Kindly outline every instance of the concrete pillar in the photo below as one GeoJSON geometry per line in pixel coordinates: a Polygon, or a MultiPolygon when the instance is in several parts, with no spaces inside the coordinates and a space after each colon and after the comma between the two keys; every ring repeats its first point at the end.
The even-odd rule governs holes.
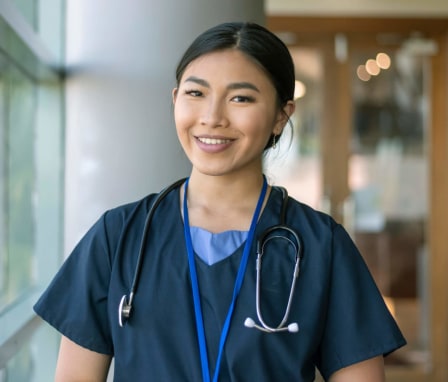
{"type": "Polygon", "coordinates": [[[193,38],[208,27],[224,21],[246,20],[264,23],[263,0],[112,0],[67,0],[67,35],[66,60],[68,73],[66,89],[65,247],[66,255],[78,240],[105,209],[140,198],[149,193],[159,191],[163,186],[176,179],[188,175],[190,166],[177,140],[172,115],[171,91],[174,86],[174,70],[181,55],[193,38]]]}

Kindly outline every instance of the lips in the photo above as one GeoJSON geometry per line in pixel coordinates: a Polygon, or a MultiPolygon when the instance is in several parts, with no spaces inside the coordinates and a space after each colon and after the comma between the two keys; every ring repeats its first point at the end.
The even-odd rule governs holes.
{"type": "Polygon", "coordinates": [[[227,149],[232,146],[234,139],[220,137],[200,136],[202,137],[197,136],[196,139],[198,147],[204,152],[211,154],[221,152],[227,149]]]}

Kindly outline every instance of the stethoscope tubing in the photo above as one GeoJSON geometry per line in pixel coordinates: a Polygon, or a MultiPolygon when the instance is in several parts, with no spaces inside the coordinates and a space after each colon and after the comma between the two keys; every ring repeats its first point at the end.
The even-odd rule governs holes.
{"type": "Polygon", "coordinates": [[[299,275],[300,267],[300,263],[302,256],[302,248],[300,239],[295,231],[282,223],[282,224],[271,227],[265,231],[258,241],[257,246],[256,275],[256,308],[257,316],[261,325],[254,325],[256,328],[266,332],[274,332],[288,330],[286,323],[289,317],[297,280],[299,275]],[[276,327],[269,326],[263,319],[261,308],[261,282],[262,258],[264,254],[264,247],[272,239],[280,239],[288,241],[295,249],[295,262],[287,304],[282,320],[276,327]],[[284,231],[286,230],[294,237],[294,241],[286,236],[274,235],[268,236],[275,231],[284,231]]]}
{"type": "Polygon", "coordinates": [[[142,233],[142,238],[140,244],[134,275],[129,294],[129,297],[123,295],[120,301],[119,308],[119,323],[120,327],[123,327],[132,312],[133,300],[138,287],[141,274],[141,272],[148,235],[149,230],[155,211],[159,205],[166,196],[168,194],[185,182],[186,178],[184,178],[177,181],[164,189],[159,193],[148,211],[144,226],[142,233]]]}
{"type": "MultiPolygon", "coordinates": [[[[256,311],[258,319],[261,325],[257,325],[252,319],[248,318],[244,324],[248,327],[253,327],[268,333],[283,331],[298,332],[298,326],[296,322],[285,326],[289,316],[290,312],[297,280],[299,275],[300,263],[303,253],[301,241],[297,233],[291,228],[285,225],[285,219],[287,208],[287,203],[288,195],[285,189],[281,188],[284,202],[283,203],[280,216],[280,224],[269,228],[263,232],[261,236],[257,241],[256,277],[256,311]],[[267,243],[274,238],[287,240],[295,249],[296,254],[295,263],[287,305],[286,309],[280,324],[276,327],[269,326],[264,320],[262,315],[260,298],[261,288],[261,277],[262,259],[264,252],[264,248],[267,243]],[[275,231],[282,231],[287,231],[294,238],[294,242],[288,236],[272,235],[275,231]]],[[[164,189],[159,193],[150,208],[147,215],[142,233],[142,237],[136,262],[134,275],[129,294],[129,298],[126,294],[122,296],[118,308],[119,326],[123,327],[131,315],[134,297],[138,288],[149,230],[153,217],[157,208],[164,198],[172,191],[185,182],[187,178],[183,178],[164,189]]]]}

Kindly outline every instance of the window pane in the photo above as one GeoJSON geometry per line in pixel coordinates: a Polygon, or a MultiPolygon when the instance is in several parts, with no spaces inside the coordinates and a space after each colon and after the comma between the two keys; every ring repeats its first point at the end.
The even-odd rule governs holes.
{"type": "Polygon", "coordinates": [[[2,282],[0,292],[0,306],[10,303],[27,289],[32,283],[32,270],[35,235],[34,203],[33,202],[35,177],[34,162],[34,130],[35,98],[35,85],[19,71],[10,65],[3,65],[0,75],[0,83],[3,117],[1,138],[2,154],[1,187],[2,204],[0,220],[2,226],[1,245],[0,278],[2,282]]]}
{"type": "Polygon", "coordinates": [[[0,17],[0,339],[1,366],[0,382],[36,382],[52,380],[58,346],[57,333],[44,326],[29,341],[23,342],[37,328],[28,326],[35,320],[32,305],[37,297],[39,288],[46,285],[60,264],[62,231],[63,143],[63,97],[62,79],[58,69],[63,64],[64,41],[65,0],[12,0],[1,9],[7,10],[0,17]]]}
{"type": "Polygon", "coordinates": [[[18,342],[23,342],[20,349],[7,363],[5,368],[0,371],[0,382],[41,382],[54,380],[54,372],[57,358],[57,354],[54,350],[58,348],[60,336],[53,328],[48,325],[42,325],[34,332],[33,337],[17,339],[18,342]]]}
{"type": "MultiPolygon", "coordinates": [[[[0,29],[5,28],[0,35],[0,44],[11,55],[10,49],[17,49],[15,45],[19,42],[25,44],[28,48],[35,49],[46,56],[44,62],[39,62],[39,65],[51,63],[51,66],[56,67],[63,65],[63,61],[65,42],[65,0],[11,0],[12,6],[8,8],[12,16],[12,30],[22,32],[18,35],[30,37],[27,41],[22,41],[20,37],[5,38],[10,33],[7,29],[11,27],[10,23],[6,21],[5,25],[0,25],[0,29]]],[[[20,61],[20,66],[25,64],[20,61]]]]}
{"type": "Polygon", "coordinates": [[[38,0],[12,0],[12,1],[18,10],[32,28],[36,30],[38,27],[37,22],[37,18],[38,0]]]}
{"type": "Polygon", "coordinates": [[[33,366],[30,348],[28,342],[26,346],[22,347],[20,351],[10,360],[6,368],[0,371],[0,381],[3,382],[25,382],[32,381],[32,372],[33,366]]]}

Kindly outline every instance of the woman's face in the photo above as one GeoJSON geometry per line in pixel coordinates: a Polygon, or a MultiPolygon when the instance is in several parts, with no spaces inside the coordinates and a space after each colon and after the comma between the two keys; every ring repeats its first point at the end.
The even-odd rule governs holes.
{"type": "Polygon", "coordinates": [[[279,134],[286,122],[286,116],[277,106],[276,90],[264,71],[239,50],[224,50],[203,55],[190,63],[183,74],[178,87],[173,92],[174,114],[177,132],[181,144],[193,166],[193,170],[209,175],[220,175],[233,174],[249,171],[262,171],[262,154],[271,134],[279,134]]]}

